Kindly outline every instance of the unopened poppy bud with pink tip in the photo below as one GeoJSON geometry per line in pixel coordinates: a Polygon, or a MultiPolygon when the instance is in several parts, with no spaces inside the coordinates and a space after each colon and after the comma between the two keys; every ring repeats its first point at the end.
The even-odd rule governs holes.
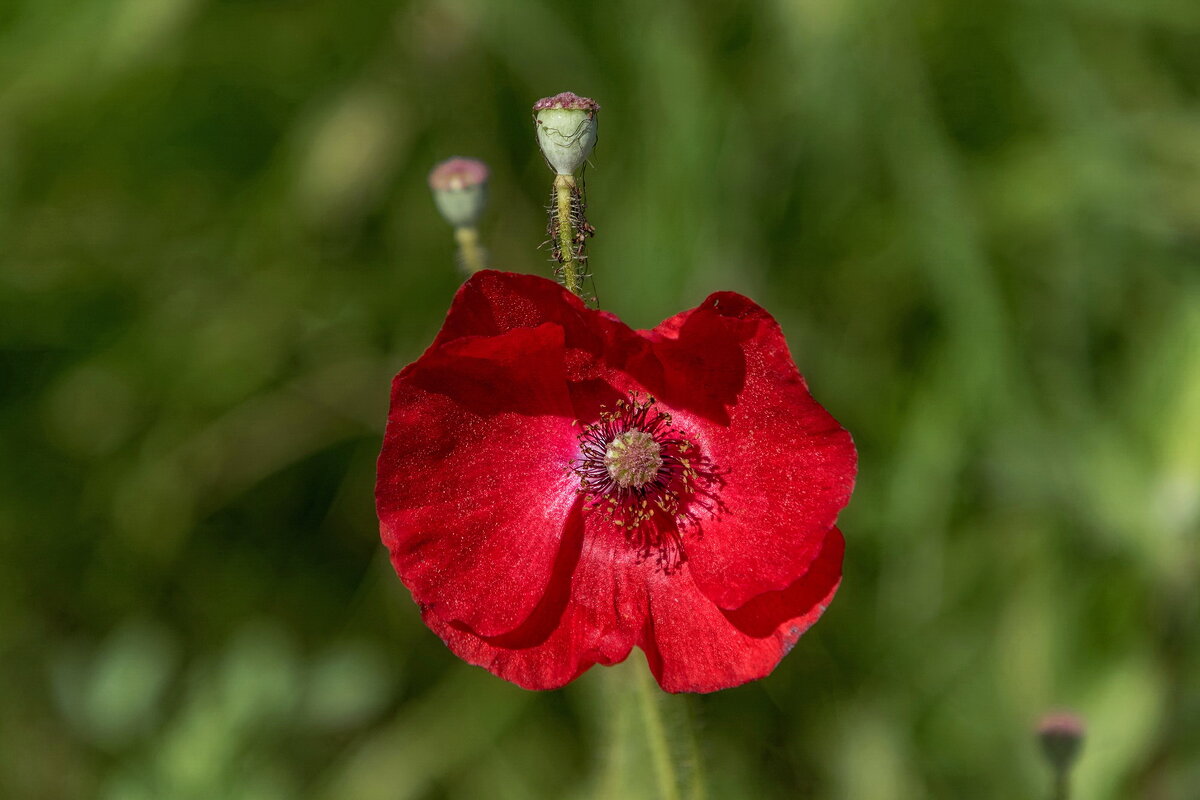
{"type": "Polygon", "coordinates": [[[597,140],[597,120],[600,104],[589,98],[581,97],[571,92],[563,92],[554,96],[543,98],[535,103],[533,107],[539,145],[548,164],[560,175],[573,175],[585,164],[597,140]]]}
{"type": "Polygon", "coordinates": [[[431,172],[428,179],[437,208],[448,223],[457,228],[474,227],[478,222],[486,206],[489,171],[485,163],[477,159],[456,157],[440,162],[431,172]]]}
{"type": "Polygon", "coordinates": [[[1044,715],[1038,723],[1036,731],[1045,756],[1055,770],[1060,772],[1068,770],[1078,756],[1085,733],[1085,724],[1081,717],[1069,711],[1056,711],[1044,715]]]}

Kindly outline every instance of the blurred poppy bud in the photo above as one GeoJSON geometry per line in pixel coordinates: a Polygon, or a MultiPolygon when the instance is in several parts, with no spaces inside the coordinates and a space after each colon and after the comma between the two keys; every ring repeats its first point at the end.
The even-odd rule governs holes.
{"type": "Polygon", "coordinates": [[[456,228],[472,228],[476,226],[486,206],[489,171],[485,163],[476,159],[456,157],[439,163],[431,172],[428,179],[437,208],[446,221],[456,228]]]}
{"type": "Polygon", "coordinates": [[[539,145],[548,164],[560,175],[573,175],[583,166],[592,151],[597,139],[597,118],[600,107],[594,100],[578,96],[571,92],[564,92],[557,95],[539,100],[533,107],[539,145]]]}
{"type": "Polygon", "coordinates": [[[1037,727],[1037,733],[1045,757],[1057,773],[1064,774],[1068,772],[1080,752],[1085,730],[1084,722],[1078,715],[1068,712],[1054,712],[1043,716],[1037,727]]]}

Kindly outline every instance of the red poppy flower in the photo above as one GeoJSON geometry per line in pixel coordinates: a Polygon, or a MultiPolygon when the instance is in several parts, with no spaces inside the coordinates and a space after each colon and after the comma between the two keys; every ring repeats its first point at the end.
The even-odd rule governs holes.
{"type": "Polygon", "coordinates": [[[620,663],[638,645],[664,690],[706,692],[766,676],[824,610],[840,583],[844,541],[834,524],[853,487],[857,458],[850,436],[810,395],[774,319],[741,294],[723,292],[647,331],[633,331],[608,312],[591,310],[555,283],[538,277],[484,270],[463,284],[433,345],[395,378],[376,491],[382,536],[397,572],[420,606],[425,623],[459,656],[525,688],[560,688],[596,663],[620,663]]]}

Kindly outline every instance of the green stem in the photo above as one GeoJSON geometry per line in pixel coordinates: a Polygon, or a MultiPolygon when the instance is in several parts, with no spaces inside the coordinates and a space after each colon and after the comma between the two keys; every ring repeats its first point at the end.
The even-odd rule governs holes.
{"type": "Polygon", "coordinates": [[[696,711],[696,698],[690,696],[679,699],[685,702],[681,710],[683,719],[682,726],[687,748],[687,758],[690,765],[686,795],[690,800],[707,800],[707,793],[703,766],[697,734],[696,711]]]}
{"type": "Polygon", "coordinates": [[[459,246],[458,255],[463,270],[470,274],[486,268],[486,257],[484,249],[481,245],[478,230],[474,227],[460,227],[455,229],[455,239],[459,246]]]}
{"type": "Polygon", "coordinates": [[[1070,793],[1069,786],[1069,771],[1065,770],[1056,771],[1053,800],[1069,800],[1070,793]]]}
{"type": "Polygon", "coordinates": [[[576,256],[576,241],[577,233],[572,212],[572,199],[576,184],[574,176],[556,175],[554,183],[557,224],[558,247],[563,271],[564,286],[576,296],[583,297],[582,278],[582,267],[576,256]]]}
{"type": "Polygon", "coordinates": [[[637,691],[652,762],[655,770],[661,800],[680,800],[679,781],[667,736],[656,690],[648,671],[644,669],[637,669],[637,691]]]}

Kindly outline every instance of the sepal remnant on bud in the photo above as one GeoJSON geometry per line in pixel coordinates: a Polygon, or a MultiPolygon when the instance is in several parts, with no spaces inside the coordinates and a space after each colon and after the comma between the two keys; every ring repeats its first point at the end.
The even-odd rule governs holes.
{"type": "Polygon", "coordinates": [[[557,95],[539,100],[533,107],[539,145],[548,164],[560,175],[573,175],[583,166],[595,145],[597,138],[597,118],[600,107],[594,100],[578,96],[571,92],[563,92],[557,95]]]}
{"type": "Polygon", "coordinates": [[[431,172],[428,179],[437,208],[445,220],[456,228],[470,228],[476,226],[486,207],[489,171],[485,163],[476,159],[456,157],[439,163],[431,172]]]}

